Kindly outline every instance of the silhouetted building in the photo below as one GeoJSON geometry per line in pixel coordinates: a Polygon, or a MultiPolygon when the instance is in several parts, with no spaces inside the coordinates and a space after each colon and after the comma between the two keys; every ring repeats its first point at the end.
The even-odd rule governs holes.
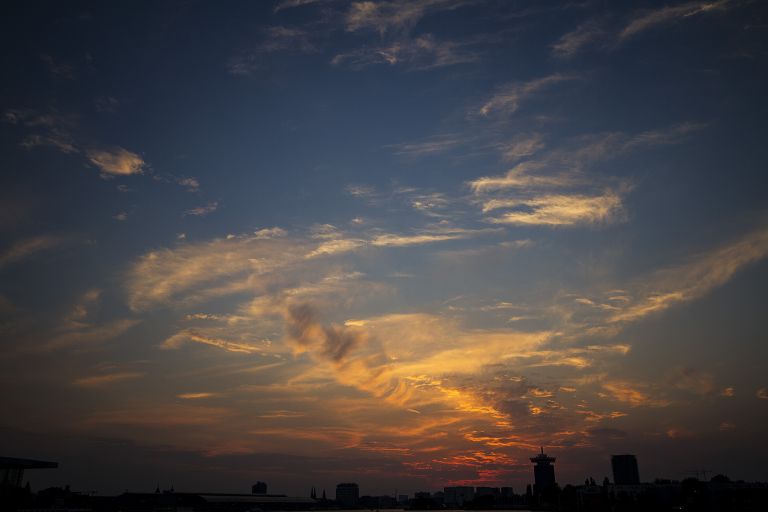
{"type": "Polygon", "coordinates": [[[556,484],[554,468],[553,464],[556,459],[545,454],[541,446],[541,453],[534,457],[530,458],[530,461],[535,464],[534,469],[534,478],[535,478],[533,490],[535,494],[541,494],[554,487],[556,484]]]}
{"type": "Polygon", "coordinates": [[[475,492],[475,497],[486,496],[490,496],[496,499],[500,496],[500,489],[497,487],[476,487],[475,492]]]}
{"type": "Polygon", "coordinates": [[[358,506],[359,496],[359,488],[357,483],[339,483],[336,487],[336,501],[338,506],[348,508],[353,508],[358,506]]]}
{"type": "Polygon", "coordinates": [[[253,485],[252,488],[252,494],[264,495],[267,494],[267,484],[264,482],[259,481],[253,485]]]}
{"type": "Polygon", "coordinates": [[[512,487],[508,486],[500,487],[500,492],[499,503],[508,505],[514,502],[515,497],[514,492],[512,487]]]}
{"type": "Polygon", "coordinates": [[[453,486],[444,488],[444,504],[449,507],[458,506],[463,506],[465,503],[473,501],[475,496],[474,488],[469,486],[453,486]]]}
{"type": "Polygon", "coordinates": [[[637,461],[635,455],[627,454],[622,455],[613,455],[611,460],[613,473],[614,483],[616,485],[636,485],[640,483],[638,467],[637,461]]]}
{"type": "Polygon", "coordinates": [[[358,507],[361,509],[371,509],[369,510],[388,509],[395,508],[397,505],[395,498],[385,495],[380,496],[361,496],[358,501],[358,507]]]}

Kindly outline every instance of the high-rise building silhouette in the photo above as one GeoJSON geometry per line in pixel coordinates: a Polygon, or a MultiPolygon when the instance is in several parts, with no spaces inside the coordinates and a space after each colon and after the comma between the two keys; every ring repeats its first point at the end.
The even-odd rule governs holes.
{"type": "Polygon", "coordinates": [[[336,487],[336,501],[338,506],[346,508],[353,508],[358,505],[359,497],[359,488],[357,483],[339,483],[336,487]]]}
{"type": "Polygon", "coordinates": [[[451,507],[462,506],[466,503],[475,499],[475,492],[474,487],[468,486],[450,486],[444,488],[444,501],[445,505],[451,507]]]}
{"type": "Polygon", "coordinates": [[[638,467],[637,461],[635,455],[629,454],[625,454],[621,455],[613,455],[611,461],[614,480],[614,484],[619,485],[635,485],[640,483],[638,467]]]}
{"type": "Polygon", "coordinates": [[[264,482],[259,481],[253,485],[252,488],[252,494],[257,494],[261,495],[263,494],[267,494],[267,484],[264,482]]]}
{"type": "Polygon", "coordinates": [[[544,452],[543,447],[541,447],[541,452],[535,457],[531,457],[530,461],[535,464],[534,469],[534,473],[535,481],[533,490],[535,494],[540,494],[555,486],[556,481],[553,463],[555,462],[556,458],[547,456],[544,452]]]}

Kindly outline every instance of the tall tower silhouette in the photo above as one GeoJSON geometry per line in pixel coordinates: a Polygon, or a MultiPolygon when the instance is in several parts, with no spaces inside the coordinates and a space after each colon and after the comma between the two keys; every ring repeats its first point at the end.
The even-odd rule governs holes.
{"type": "Polygon", "coordinates": [[[614,479],[614,483],[618,485],[636,485],[640,483],[640,479],[639,474],[637,460],[635,456],[631,454],[624,454],[622,455],[613,455],[611,460],[614,479]]]}
{"type": "Polygon", "coordinates": [[[537,456],[529,458],[531,462],[534,463],[534,473],[535,481],[533,490],[535,494],[541,494],[545,492],[556,485],[554,468],[553,464],[556,458],[547,456],[544,452],[543,447],[541,447],[541,452],[537,456]]]}

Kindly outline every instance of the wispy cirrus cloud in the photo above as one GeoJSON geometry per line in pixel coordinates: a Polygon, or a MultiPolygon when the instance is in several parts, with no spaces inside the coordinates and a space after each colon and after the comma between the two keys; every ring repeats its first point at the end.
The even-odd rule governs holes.
{"type": "Polygon", "coordinates": [[[11,124],[20,124],[29,127],[48,127],[48,128],[71,124],[72,119],[62,115],[55,111],[50,111],[45,113],[41,113],[34,109],[13,108],[8,110],[4,113],[4,121],[11,124]]]}
{"type": "Polygon", "coordinates": [[[194,400],[201,399],[210,398],[218,396],[218,393],[208,392],[190,392],[188,393],[182,393],[177,395],[178,398],[185,400],[194,400]]]}
{"type": "Polygon", "coordinates": [[[643,406],[662,407],[669,405],[669,401],[664,399],[654,398],[647,388],[647,386],[643,384],[617,380],[602,382],[602,388],[607,396],[614,400],[627,403],[633,407],[643,406]]]}
{"type": "MultiPolygon", "coordinates": [[[[685,140],[688,135],[707,126],[700,123],[682,123],[670,127],[629,135],[617,132],[583,136],[561,146],[520,161],[503,175],[481,177],[467,183],[484,213],[502,209],[509,211],[486,220],[493,223],[505,224],[555,226],[602,225],[621,220],[623,211],[623,196],[631,189],[631,185],[597,175],[589,176],[586,172],[598,163],[610,160],[637,149],[679,143],[685,140]]],[[[521,142],[524,152],[539,151],[540,140],[536,137],[521,142]]]]}
{"type": "Polygon", "coordinates": [[[277,227],[273,227],[271,228],[263,228],[258,230],[253,233],[253,237],[256,239],[266,239],[286,237],[287,233],[284,229],[277,227]]]}
{"type": "MultiPolygon", "coordinates": [[[[348,235],[338,232],[322,238],[287,236],[274,227],[268,234],[261,230],[253,234],[220,238],[201,243],[186,243],[173,248],[149,252],[133,263],[128,278],[129,304],[136,312],[163,306],[185,307],[238,294],[249,294],[263,298],[247,306],[248,311],[257,310],[273,316],[276,311],[268,297],[288,297],[292,300],[343,292],[343,287],[357,280],[360,274],[329,271],[327,265],[333,265],[333,257],[353,251],[358,245],[347,246],[348,235]],[[324,275],[320,282],[307,285],[308,275],[324,275]]],[[[371,292],[382,292],[375,285],[368,283],[371,292]]]]}
{"type": "MultiPolygon", "coordinates": [[[[566,303],[550,310],[550,314],[562,317],[563,324],[569,326],[562,332],[565,337],[573,340],[585,336],[592,336],[606,339],[617,335],[628,325],[644,320],[648,317],[662,314],[675,307],[700,299],[731,280],[736,274],[751,265],[768,257],[768,230],[763,223],[736,239],[703,252],[696,256],[621,284],[621,288],[608,289],[600,294],[566,296],[566,303]]],[[[685,379],[677,378],[680,383],[685,379]]]]}
{"type": "Polygon", "coordinates": [[[74,67],[48,54],[43,53],[39,55],[40,60],[45,63],[49,71],[53,74],[57,76],[71,80],[75,79],[74,67]]]}
{"type": "Polygon", "coordinates": [[[207,203],[207,204],[189,209],[184,211],[181,215],[185,217],[188,216],[203,217],[209,215],[217,210],[219,205],[218,201],[211,201],[207,203]]]}
{"type": "Polygon", "coordinates": [[[601,195],[593,196],[573,194],[547,194],[525,199],[489,200],[483,206],[484,212],[503,208],[509,210],[499,216],[487,218],[488,222],[496,224],[554,226],[597,225],[610,223],[620,216],[622,209],[621,196],[614,191],[608,190],[601,195]]]}
{"type": "Polygon", "coordinates": [[[324,241],[306,255],[306,258],[313,258],[325,256],[330,256],[347,253],[351,252],[367,245],[367,241],[362,239],[346,238],[341,238],[341,237],[324,241]]]}
{"type": "MultiPolygon", "coordinates": [[[[462,218],[461,211],[465,205],[464,199],[433,190],[402,186],[398,186],[385,190],[378,190],[373,187],[358,184],[345,187],[347,193],[365,202],[370,206],[380,206],[387,205],[400,209],[410,209],[428,217],[446,222],[452,219],[457,220],[462,218]]],[[[361,225],[365,223],[365,219],[359,218],[352,219],[352,224],[361,225]]],[[[432,228],[443,229],[433,223],[432,228]]]]}
{"type": "Polygon", "coordinates": [[[526,157],[530,157],[540,151],[545,147],[544,138],[540,133],[528,133],[517,135],[505,143],[499,144],[498,149],[501,151],[503,160],[508,161],[515,161],[526,157]]]}
{"type": "Polygon", "coordinates": [[[590,20],[580,25],[575,29],[565,34],[557,41],[551,45],[553,55],[560,58],[568,58],[573,56],[605,35],[605,30],[596,20],[590,20]]]}
{"type": "Polygon", "coordinates": [[[715,288],[723,285],[744,267],[768,256],[768,228],[761,226],[747,233],[739,239],[703,254],[685,264],[659,271],[648,279],[639,298],[609,316],[608,323],[621,323],[635,321],[649,315],[662,312],[677,304],[688,302],[700,298],[715,288]]]}
{"type": "Polygon", "coordinates": [[[318,50],[310,39],[310,33],[301,28],[277,25],[268,27],[264,29],[264,39],[260,44],[256,46],[256,51],[267,53],[289,50],[296,51],[303,53],[312,53],[318,50]]]}
{"type": "Polygon", "coordinates": [[[406,142],[386,145],[385,147],[392,150],[395,154],[410,158],[419,158],[449,154],[458,161],[471,157],[496,152],[500,153],[502,160],[511,162],[522,160],[539,152],[546,147],[545,136],[538,132],[527,132],[519,133],[511,137],[502,131],[493,129],[481,130],[475,128],[470,131],[446,133],[428,137],[412,142],[406,142]]]}
{"type": "Polygon", "coordinates": [[[618,36],[619,41],[624,41],[635,36],[640,33],[656,27],[662,25],[689,18],[701,14],[727,10],[734,5],[731,0],[716,0],[714,1],[704,2],[698,1],[663,7],[658,9],[642,11],[636,13],[632,20],[625,26],[618,36]]]}
{"type": "Polygon", "coordinates": [[[51,250],[60,246],[66,241],[63,237],[55,235],[41,235],[19,240],[0,253],[0,268],[26,260],[41,252],[51,250]]]}
{"type": "Polygon", "coordinates": [[[382,46],[358,48],[349,52],[336,54],[330,63],[334,65],[347,65],[355,69],[361,69],[368,66],[380,64],[395,65],[402,65],[411,69],[426,70],[473,62],[479,60],[479,54],[469,49],[477,42],[467,41],[455,41],[439,40],[429,33],[413,38],[406,37],[382,46]]]}
{"type": "Polygon", "coordinates": [[[64,115],[55,110],[51,110],[43,112],[33,109],[16,109],[8,109],[4,115],[4,121],[11,124],[21,126],[41,133],[32,133],[24,137],[20,142],[20,146],[28,150],[44,147],[52,147],[65,154],[79,153],[81,150],[72,135],[72,130],[76,123],[75,117],[70,115],[64,115]]]}
{"type": "Polygon", "coordinates": [[[193,343],[201,344],[216,347],[229,352],[250,354],[248,353],[263,353],[269,344],[264,342],[256,343],[250,343],[228,340],[202,335],[192,330],[187,330],[176,333],[162,342],[159,346],[161,349],[170,350],[177,349],[186,344],[193,343]]]}
{"type": "Polygon", "coordinates": [[[313,250],[307,254],[307,258],[336,255],[350,252],[365,247],[403,247],[425,245],[454,240],[461,240],[495,233],[499,231],[492,229],[471,229],[457,228],[446,225],[433,225],[412,233],[376,233],[372,235],[366,235],[366,238],[349,238],[340,234],[324,241],[313,250]]]}
{"type": "Polygon", "coordinates": [[[368,1],[360,1],[352,2],[345,17],[346,30],[352,32],[362,30],[373,30],[383,34],[393,31],[406,31],[412,28],[422,18],[428,14],[445,10],[453,10],[470,3],[466,0],[395,0],[378,2],[368,1]]]}
{"type": "Polygon", "coordinates": [[[317,52],[318,48],[312,40],[312,33],[300,27],[276,25],[263,28],[261,32],[261,38],[258,42],[232,56],[227,63],[227,69],[231,75],[247,76],[256,74],[266,69],[265,57],[274,53],[283,52],[308,54],[317,52]]]}
{"type": "Polygon", "coordinates": [[[200,184],[198,179],[194,177],[185,177],[181,178],[177,178],[177,182],[180,186],[184,187],[186,191],[191,192],[198,192],[200,188],[200,184]]]}
{"type": "Polygon", "coordinates": [[[333,1],[334,0],[281,0],[275,5],[274,12],[278,12],[287,9],[293,9],[297,7],[303,7],[307,5],[320,4],[333,1]]]}
{"type": "Polygon", "coordinates": [[[266,278],[270,272],[283,268],[300,257],[305,252],[300,244],[282,237],[272,238],[260,232],[255,235],[210,240],[205,243],[185,244],[175,248],[148,252],[134,262],[130,270],[128,286],[129,294],[129,304],[133,310],[141,310],[173,301],[182,304],[188,301],[196,302],[204,297],[219,296],[239,290],[259,289],[259,276],[266,278]],[[200,290],[201,296],[197,296],[194,290],[200,290]],[[220,282],[235,280],[225,285],[220,282]]]}
{"type": "Polygon", "coordinates": [[[436,218],[444,218],[450,215],[448,211],[454,201],[443,193],[435,192],[424,192],[422,193],[414,193],[409,197],[410,205],[413,209],[428,216],[436,218]]]}
{"type": "Polygon", "coordinates": [[[570,58],[583,51],[587,47],[599,44],[605,49],[615,48],[647,31],[685,21],[707,14],[724,13],[739,5],[732,0],[714,0],[710,1],[693,1],[680,3],[652,9],[643,9],[634,11],[622,27],[616,27],[616,22],[609,23],[606,19],[590,19],[579,25],[573,30],[566,33],[551,45],[552,55],[558,58],[570,58]]]}
{"type": "Polygon", "coordinates": [[[278,12],[285,9],[289,9],[294,8],[301,7],[314,4],[321,4],[329,2],[335,0],[280,0],[274,8],[274,12],[278,12]]]}
{"type": "Polygon", "coordinates": [[[67,320],[57,327],[46,341],[32,350],[48,352],[66,349],[78,348],[82,349],[108,341],[122,335],[141,321],[137,319],[125,318],[99,323],[83,322],[67,320]]]}
{"type": "Polygon", "coordinates": [[[71,309],[60,318],[54,325],[44,328],[43,334],[37,332],[32,335],[33,341],[20,348],[19,353],[38,353],[72,351],[87,351],[123,335],[142,321],[140,319],[121,317],[104,319],[97,314],[102,297],[102,289],[95,288],[85,292],[72,301],[71,309]]]}
{"type": "Polygon", "coordinates": [[[69,135],[64,132],[54,130],[50,133],[46,135],[34,134],[29,135],[20,142],[20,146],[28,150],[43,147],[51,147],[56,149],[65,154],[78,153],[80,150],[74,143],[69,135]]]}
{"type": "Polygon", "coordinates": [[[358,184],[350,184],[345,187],[345,191],[354,197],[364,197],[362,198],[371,197],[376,195],[376,190],[372,187],[364,185],[358,184]]]}
{"type": "Polygon", "coordinates": [[[549,88],[561,83],[578,79],[578,76],[569,74],[559,73],[556,73],[524,82],[515,82],[501,86],[496,92],[477,109],[476,114],[485,117],[493,115],[510,115],[517,111],[523,101],[549,88]]]}
{"type": "Polygon", "coordinates": [[[400,247],[426,244],[451,240],[455,240],[469,237],[478,234],[475,232],[458,231],[453,233],[449,232],[443,233],[405,235],[383,234],[375,237],[371,242],[372,246],[387,247],[400,247]]]}
{"type": "Polygon", "coordinates": [[[387,147],[393,149],[395,154],[413,157],[421,157],[429,155],[436,155],[445,153],[466,144],[467,140],[462,134],[445,134],[434,136],[418,142],[413,142],[387,145],[387,147]]]}
{"type": "Polygon", "coordinates": [[[118,372],[116,373],[109,373],[101,375],[96,375],[79,378],[73,381],[73,385],[85,388],[89,388],[100,387],[116,383],[139,379],[145,376],[145,373],[141,372],[118,372]]]}

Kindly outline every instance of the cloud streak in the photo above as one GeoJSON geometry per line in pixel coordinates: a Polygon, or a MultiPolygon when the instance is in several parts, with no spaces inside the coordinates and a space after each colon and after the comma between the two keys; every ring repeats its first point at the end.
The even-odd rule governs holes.
{"type": "Polygon", "coordinates": [[[516,157],[528,152],[529,157],[516,164],[503,175],[483,176],[470,181],[468,185],[483,213],[504,209],[503,213],[485,219],[494,224],[553,226],[606,225],[624,219],[623,196],[632,189],[630,184],[599,175],[587,175],[588,170],[600,163],[611,160],[640,149],[680,143],[690,134],[707,126],[699,123],[683,123],[662,129],[642,132],[632,136],[617,132],[582,136],[560,147],[541,153],[543,143],[537,136],[525,137],[512,144],[511,153],[516,157]]]}
{"type": "Polygon", "coordinates": [[[78,378],[72,383],[76,386],[86,388],[94,388],[122,382],[134,380],[142,378],[145,374],[141,372],[121,372],[115,373],[78,378]]]}
{"type": "Polygon", "coordinates": [[[677,5],[669,6],[658,9],[640,12],[629,22],[619,34],[618,39],[624,41],[636,36],[642,32],[649,30],[658,26],[689,18],[701,14],[727,10],[733,3],[729,0],[717,0],[708,2],[689,2],[677,5]]]}
{"type": "Polygon", "coordinates": [[[577,76],[560,73],[555,73],[550,75],[534,79],[527,82],[514,82],[503,86],[479,107],[476,113],[483,117],[488,117],[492,115],[509,115],[516,112],[524,101],[545,90],[559,84],[577,79],[577,76]]]}
{"type": "Polygon", "coordinates": [[[622,210],[622,204],[621,197],[616,192],[606,191],[603,195],[595,196],[571,195],[544,195],[529,199],[512,199],[487,201],[483,207],[483,213],[500,208],[513,209],[497,217],[491,217],[487,221],[496,224],[556,226],[572,226],[584,224],[598,225],[613,222],[620,217],[622,210]]]}
{"type": "Polygon", "coordinates": [[[204,217],[214,212],[218,209],[218,201],[211,201],[204,205],[189,209],[183,212],[182,216],[204,217]]]}
{"type": "Polygon", "coordinates": [[[580,25],[572,31],[565,34],[556,42],[551,45],[553,55],[559,58],[568,58],[572,57],[597,40],[604,35],[604,31],[600,25],[594,20],[590,20],[580,25]]]}
{"type": "Polygon", "coordinates": [[[395,41],[383,46],[373,47],[364,47],[349,52],[336,54],[331,61],[332,66],[347,65],[358,70],[373,65],[403,65],[409,68],[419,70],[427,70],[474,62],[478,60],[480,56],[475,52],[468,49],[476,43],[438,40],[432,34],[425,34],[414,38],[405,38],[395,41]]]}
{"type": "Polygon", "coordinates": [[[470,3],[466,0],[395,0],[378,2],[368,1],[362,1],[352,2],[345,18],[346,30],[350,32],[365,30],[373,30],[383,34],[393,31],[400,32],[411,30],[421,18],[431,13],[447,10],[453,10],[470,3]]]}
{"type": "Polygon", "coordinates": [[[677,304],[691,301],[702,297],[713,289],[726,283],[739,271],[746,266],[763,259],[768,255],[768,228],[762,226],[748,233],[738,240],[707,253],[701,255],[687,264],[662,270],[653,275],[646,285],[641,298],[608,317],[609,323],[624,323],[638,320],[648,315],[662,312],[677,304]]]}
{"type": "Polygon", "coordinates": [[[62,237],[51,235],[40,235],[34,237],[23,239],[16,242],[2,252],[0,252],[0,269],[9,265],[21,262],[41,252],[48,251],[58,247],[62,245],[64,241],[62,237]]]}

